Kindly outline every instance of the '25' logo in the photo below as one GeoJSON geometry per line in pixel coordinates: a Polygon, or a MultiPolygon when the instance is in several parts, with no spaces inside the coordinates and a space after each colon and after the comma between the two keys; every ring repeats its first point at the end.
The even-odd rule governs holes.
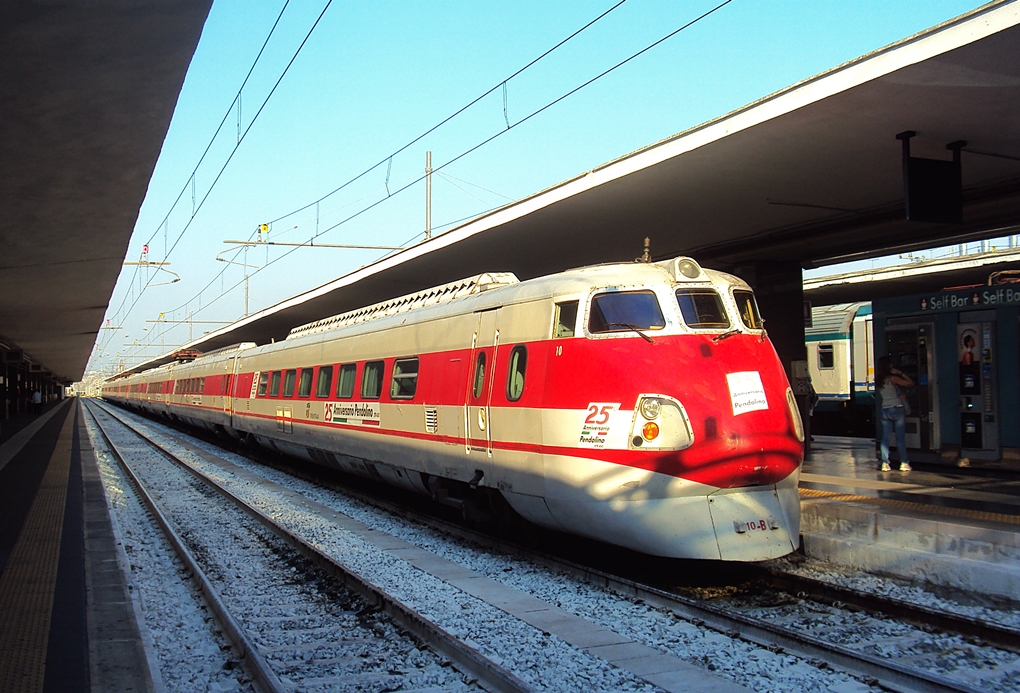
{"type": "Polygon", "coordinates": [[[612,411],[617,410],[621,404],[618,403],[590,403],[587,408],[587,416],[585,420],[585,425],[604,425],[608,424],[612,411]]]}

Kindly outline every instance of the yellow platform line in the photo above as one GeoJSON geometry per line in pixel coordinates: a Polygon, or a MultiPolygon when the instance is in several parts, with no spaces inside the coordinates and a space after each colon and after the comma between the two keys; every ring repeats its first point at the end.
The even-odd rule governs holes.
{"type": "Polygon", "coordinates": [[[0,625],[0,693],[37,693],[43,690],[49,634],[60,548],[71,454],[74,416],[67,415],[40,486],[0,579],[0,613],[4,622],[0,625]]]}
{"type": "Polygon", "coordinates": [[[798,488],[801,498],[825,498],[838,501],[869,503],[899,509],[986,521],[1020,525],[1020,516],[950,507],[909,502],[898,500],[803,488],[798,488]]]}

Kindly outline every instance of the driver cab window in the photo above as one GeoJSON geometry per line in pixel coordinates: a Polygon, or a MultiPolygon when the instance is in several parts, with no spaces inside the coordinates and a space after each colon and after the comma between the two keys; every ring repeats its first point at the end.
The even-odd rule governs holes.
{"type": "Polygon", "coordinates": [[[610,292],[598,294],[593,297],[588,322],[588,331],[593,334],[623,332],[637,330],[657,330],[665,327],[665,320],[655,294],[651,291],[628,291],[624,292],[610,292]]]}

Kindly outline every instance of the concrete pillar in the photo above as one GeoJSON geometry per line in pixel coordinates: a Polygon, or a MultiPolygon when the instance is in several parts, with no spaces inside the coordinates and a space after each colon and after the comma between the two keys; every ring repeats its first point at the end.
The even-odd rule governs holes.
{"type": "Polygon", "coordinates": [[[762,261],[735,268],[734,273],[749,283],[754,290],[757,302],[768,334],[785,368],[799,406],[805,429],[805,452],[810,450],[810,418],[808,414],[809,395],[797,380],[793,364],[799,362],[806,365],[804,305],[802,269],[798,262],[762,261]]]}

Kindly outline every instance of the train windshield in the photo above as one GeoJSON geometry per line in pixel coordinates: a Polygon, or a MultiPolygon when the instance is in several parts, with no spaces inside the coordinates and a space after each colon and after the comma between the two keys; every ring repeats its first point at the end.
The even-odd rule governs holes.
{"type": "Polygon", "coordinates": [[[763,329],[763,321],[761,317],[752,292],[745,290],[735,290],[733,294],[741,320],[747,328],[754,329],[763,329]]]}
{"type": "Polygon", "coordinates": [[[627,331],[632,330],[661,330],[665,325],[664,317],[655,294],[650,291],[630,291],[628,292],[610,292],[598,294],[593,297],[588,324],[589,332],[595,334],[627,331]]]}
{"type": "Polygon", "coordinates": [[[725,329],[730,326],[730,322],[725,311],[721,298],[717,292],[711,289],[678,289],[675,294],[684,320],[688,327],[706,329],[725,329]]]}

